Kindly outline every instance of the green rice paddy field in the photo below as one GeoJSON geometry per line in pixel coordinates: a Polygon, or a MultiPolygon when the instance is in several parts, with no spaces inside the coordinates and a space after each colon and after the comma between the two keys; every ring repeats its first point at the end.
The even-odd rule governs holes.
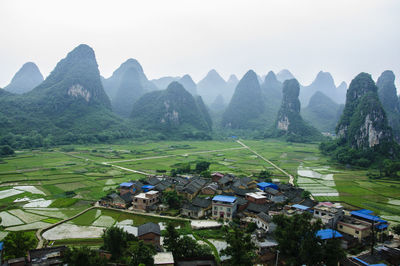
{"type": "MultiPolygon", "coordinates": [[[[72,216],[85,209],[100,198],[116,188],[119,183],[133,179],[138,179],[144,176],[118,167],[154,174],[164,170],[168,172],[180,163],[190,163],[193,169],[197,161],[206,160],[212,162],[209,170],[248,176],[257,174],[260,170],[267,169],[273,172],[275,181],[288,182],[288,178],[251,152],[234,141],[164,141],[160,142],[126,142],[119,144],[103,144],[86,146],[82,145],[59,147],[48,150],[30,150],[18,151],[15,156],[5,158],[0,163],[0,215],[5,230],[30,230],[42,227],[72,216]]],[[[369,180],[366,176],[366,170],[344,168],[331,162],[318,152],[318,144],[294,144],[273,140],[253,141],[242,141],[263,156],[296,177],[296,184],[312,192],[317,200],[339,201],[349,208],[368,208],[394,222],[400,221],[400,179],[389,179],[369,180]]],[[[87,213],[71,221],[78,225],[92,225],[95,218],[92,213],[87,213]]],[[[106,214],[116,221],[121,219],[114,213],[106,214]]]]}

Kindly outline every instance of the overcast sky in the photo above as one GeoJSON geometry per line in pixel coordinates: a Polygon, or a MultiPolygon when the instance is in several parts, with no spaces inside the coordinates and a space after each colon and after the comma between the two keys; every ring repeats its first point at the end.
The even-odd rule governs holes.
{"type": "MultiPolygon", "coordinates": [[[[400,0],[291,0],[261,1],[249,0],[238,1],[232,0],[166,0],[154,1],[150,0],[132,1],[116,0],[112,1],[90,0],[0,0],[0,87],[7,85],[17,70],[27,61],[35,61],[44,76],[48,75],[59,60],[65,57],[68,52],[81,43],[89,44],[95,51],[101,74],[107,78],[124,61],[130,57],[135,58],[141,63],[147,76],[151,79],[169,75],[178,76],[189,73],[197,83],[213,67],[226,79],[233,73],[240,78],[249,68],[254,70],[262,76],[271,70],[276,72],[285,68],[289,69],[303,85],[308,85],[320,70],[331,72],[337,85],[343,80],[348,82],[359,72],[369,72],[376,79],[383,70],[390,69],[400,76],[400,0]]],[[[396,78],[397,88],[400,83],[396,78]]]]}

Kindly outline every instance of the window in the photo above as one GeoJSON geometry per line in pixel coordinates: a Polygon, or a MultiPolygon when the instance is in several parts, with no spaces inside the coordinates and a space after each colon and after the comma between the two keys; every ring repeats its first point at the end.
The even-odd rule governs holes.
{"type": "Polygon", "coordinates": [[[216,207],[215,205],[214,210],[217,211],[218,209],[217,205],[216,207]]]}
{"type": "Polygon", "coordinates": [[[342,229],[344,227],[342,225],[338,225],[340,226],[338,227],[342,229]]]}
{"type": "Polygon", "coordinates": [[[214,211],[214,215],[217,215],[217,211],[214,211]]]}
{"type": "Polygon", "coordinates": [[[356,230],[355,233],[358,234],[359,234],[359,231],[356,230]]]}
{"type": "Polygon", "coordinates": [[[231,210],[231,208],[227,208],[227,211],[230,212],[231,210]]]}
{"type": "Polygon", "coordinates": [[[319,213],[319,211],[314,212],[318,215],[319,213]]]}

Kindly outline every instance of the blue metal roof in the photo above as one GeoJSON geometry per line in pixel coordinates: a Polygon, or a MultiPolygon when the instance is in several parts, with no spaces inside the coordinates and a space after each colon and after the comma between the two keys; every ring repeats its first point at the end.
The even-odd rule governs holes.
{"type": "Polygon", "coordinates": [[[125,183],[121,183],[120,186],[121,187],[129,187],[133,185],[134,185],[134,183],[128,182],[123,182],[125,183]]]}
{"type": "Polygon", "coordinates": [[[0,251],[2,251],[4,247],[4,242],[0,242],[0,251]]]}
{"type": "Polygon", "coordinates": [[[155,187],[151,185],[144,185],[143,187],[142,185],[142,190],[143,188],[148,189],[152,189],[155,187]]]}
{"type": "Polygon", "coordinates": [[[236,198],[237,197],[231,196],[222,195],[218,195],[213,197],[213,202],[214,200],[217,201],[232,203],[235,202],[236,198]]]}
{"type": "Polygon", "coordinates": [[[388,226],[388,224],[384,223],[382,224],[380,224],[376,226],[376,228],[381,230],[387,228],[388,226]]]}
{"type": "Polygon", "coordinates": [[[374,212],[372,210],[362,209],[357,211],[360,213],[366,214],[370,214],[374,212]]]}
{"type": "Polygon", "coordinates": [[[338,232],[338,231],[330,229],[321,229],[323,230],[319,230],[316,234],[316,236],[321,238],[323,240],[335,238],[339,238],[344,236],[338,232]]]}
{"type": "Polygon", "coordinates": [[[264,189],[268,187],[270,187],[277,190],[279,189],[277,185],[273,183],[265,182],[259,182],[261,183],[257,183],[257,186],[264,189]]]}
{"type": "Polygon", "coordinates": [[[351,215],[366,219],[371,221],[378,222],[387,222],[385,221],[380,219],[380,217],[368,214],[373,212],[367,212],[370,210],[361,210],[359,211],[354,211],[350,212],[351,215]]]}
{"type": "Polygon", "coordinates": [[[310,207],[299,204],[295,204],[291,206],[297,209],[303,210],[307,210],[311,208],[310,207]]]}

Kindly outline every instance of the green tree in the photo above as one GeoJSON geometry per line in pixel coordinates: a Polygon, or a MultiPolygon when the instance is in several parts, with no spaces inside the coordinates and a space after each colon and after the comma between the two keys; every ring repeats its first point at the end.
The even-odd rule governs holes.
{"type": "Polygon", "coordinates": [[[195,240],[187,236],[181,237],[177,231],[172,224],[167,224],[166,234],[164,240],[164,245],[165,249],[172,252],[175,259],[176,258],[195,257],[209,256],[213,255],[211,249],[206,245],[202,245],[198,244],[195,240]]]}
{"type": "Polygon", "coordinates": [[[171,209],[172,208],[174,209],[178,209],[180,208],[182,204],[183,198],[180,194],[179,196],[176,191],[167,191],[169,192],[164,192],[162,198],[162,202],[169,205],[171,209]]]}
{"type": "Polygon", "coordinates": [[[9,146],[7,145],[3,145],[5,146],[1,146],[0,149],[0,156],[5,156],[12,155],[14,154],[14,150],[9,146]]]}
{"type": "Polygon", "coordinates": [[[398,224],[394,226],[393,225],[392,230],[395,234],[400,235],[400,224],[398,224]]]}
{"type": "Polygon", "coordinates": [[[63,261],[63,262],[69,264],[67,265],[82,266],[105,266],[108,264],[107,263],[106,259],[100,258],[99,254],[95,251],[87,247],[82,247],[78,248],[74,247],[71,249],[67,249],[64,256],[63,261]]]}
{"type": "Polygon", "coordinates": [[[130,255],[129,261],[129,265],[136,266],[142,264],[147,265],[145,266],[153,265],[154,261],[153,256],[157,253],[154,246],[153,245],[144,243],[142,240],[138,240],[140,241],[133,241],[129,243],[129,247],[126,253],[130,255]]]}
{"type": "Polygon", "coordinates": [[[261,170],[259,174],[259,177],[262,178],[270,179],[272,175],[272,172],[268,170],[261,170]]]}
{"type": "Polygon", "coordinates": [[[327,266],[334,266],[338,265],[338,262],[347,256],[341,246],[341,240],[336,238],[337,239],[332,239],[326,240],[323,244],[323,260],[327,266]]]}
{"type": "Polygon", "coordinates": [[[320,220],[314,223],[311,223],[312,214],[307,213],[300,214],[296,214],[290,217],[282,215],[273,216],[273,222],[278,225],[275,234],[275,238],[278,243],[278,248],[282,257],[290,265],[300,265],[304,264],[311,265],[319,265],[322,260],[322,248],[316,236],[317,231],[321,229],[322,225],[320,220]]]}
{"type": "Polygon", "coordinates": [[[102,236],[104,242],[102,248],[108,251],[112,254],[112,259],[116,260],[124,255],[125,252],[128,247],[128,242],[131,241],[136,240],[136,237],[126,232],[121,228],[117,227],[110,227],[110,228],[106,230],[102,236]]]}
{"type": "Polygon", "coordinates": [[[195,167],[195,171],[196,173],[200,173],[206,171],[208,171],[209,167],[210,167],[211,163],[206,161],[199,161],[201,162],[197,162],[195,167]]]}
{"type": "Polygon", "coordinates": [[[245,233],[237,226],[233,226],[233,230],[226,230],[226,240],[228,245],[225,249],[221,251],[222,256],[223,255],[231,256],[230,262],[229,260],[230,265],[253,265],[253,261],[256,256],[255,250],[256,248],[254,244],[251,240],[251,236],[245,233]]]}
{"type": "Polygon", "coordinates": [[[27,254],[28,250],[35,248],[36,243],[37,241],[33,235],[26,232],[18,231],[16,232],[9,232],[7,236],[5,237],[3,241],[4,241],[5,252],[4,259],[9,259],[21,257],[25,257],[27,254]]]}

